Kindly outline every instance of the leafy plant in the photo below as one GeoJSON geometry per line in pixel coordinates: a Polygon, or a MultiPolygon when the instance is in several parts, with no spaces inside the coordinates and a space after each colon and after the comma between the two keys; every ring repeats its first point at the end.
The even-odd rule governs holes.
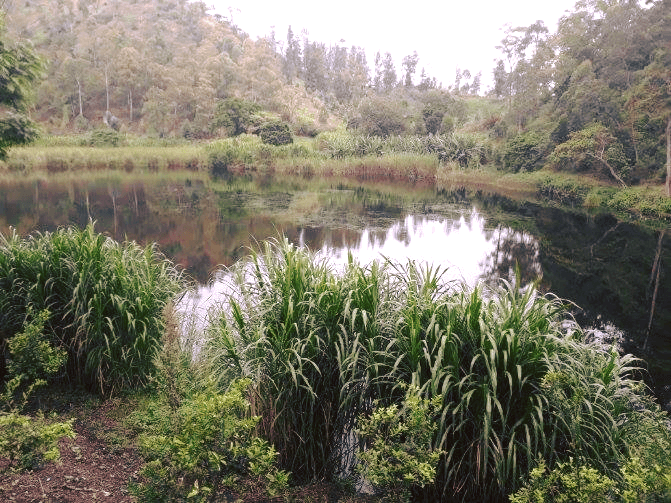
{"type": "Polygon", "coordinates": [[[7,367],[9,379],[1,396],[7,405],[8,409],[21,408],[25,405],[32,391],[39,387],[47,384],[47,380],[53,378],[62,370],[67,358],[67,351],[51,345],[49,335],[44,333],[45,324],[50,319],[50,312],[46,309],[35,315],[29,307],[26,317],[26,324],[22,332],[18,333],[8,340],[9,360],[7,367]],[[23,387],[21,402],[16,403],[17,395],[23,387]]]}
{"type": "Polygon", "coordinates": [[[185,499],[196,501],[211,501],[223,486],[231,488],[240,476],[254,477],[257,484],[264,484],[272,494],[285,488],[289,475],[274,468],[277,452],[267,443],[251,434],[259,421],[259,417],[245,417],[249,409],[249,404],[244,398],[250,382],[242,380],[234,383],[228,392],[221,394],[214,392],[198,393],[184,401],[176,411],[174,422],[169,431],[160,431],[143,435],[140,439],[141,450],[148,462],[141,471],[144,480],[132,486],[130,491],[143,502],[160,501],[181,501],[185,499]]]}
{"type": "Polygon", "coordinates": [[[75,434],[72,428],[73,419],[62,423],[50,423],[41,415],[34,419],[15,412],[0,413],[0,456],[9,459],[10,463],[19,469],[35,468],[44,462],[57,460],[60,456],[58,445],[59,440],[63,438],[74,438],[75,434]]]}
{"type": "Polygon", "coordinates": [[[540,167],[545,152],[547,141],[541,134],[531,131],[519,135],[511,139],[506,143],[502,161],[503,159],[504,168],[514,172],[525,171],[535,171],[540,167]]]}
{"type": "MultiPolygon", "coordinates": [[[[162,311],[166,303],[185,286],[180,272],[160,254],[154,245],[143,248],[132,242],[121,244],[95,232],[91,223],[83,230],[68,228],[51,233],[37,234],[23,240],[15,233],[8,237],[1,236],[0,244],[0,341],[8,340],[21,330],[29,308],[39,311],[48,308],[51,315],[48,321],[49,328],[58,334],[58,347],[68,352],[67,375],[70,381],[107,394],[145,384],[153,370],[153,357],[159,345],[163,324],[162,311]]],[[[5,357],[4,352],[0,357],[0,375],[5,357]]]]}
{"type": "Polygon", "coordinates": [[[420,398],[417,387],[410,387],[407,393],[401,409],[395,403],[388,407],[375,408],[368,418],[364,416],[359,418],[358,432],[365,447],[356,454],[360,464],[358,469],[363,478],[375,486],[400,495],[402,500],[409,501],[411,487],[422,487],[434,483],[437,465],[442,452],[433,449],[432,444],[433,436],[437,427],[436,420],[437,411],[441,408],[441,397],[436,397],[430,401],[420,398]]]}
{"type": "Polygon", "coordinates": [[[258,135],[262,138],[263,143],[278,146],[293,143],[293,138],[290,127],[287,123],[277,120],[275,121],[267,121],[260,125],[258,129],[258,135]]]}

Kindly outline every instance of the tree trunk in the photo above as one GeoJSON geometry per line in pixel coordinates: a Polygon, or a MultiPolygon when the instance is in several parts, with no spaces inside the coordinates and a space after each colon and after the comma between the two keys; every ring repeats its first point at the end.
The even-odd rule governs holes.
{"type": "Polygon", "coordinates": [[[78,88],[79,108],[79,115],[82,116],[83,116],[82,96],[81,85],[79,79],[76,79],[77,84],[78,88]]]}
{"type": "Polygon", "coordinates": [[[666,172],[667,170],[666,179],[666,188],[667,196],[671,198],[671,116],[667,117],[666,138],[666,172]]]}

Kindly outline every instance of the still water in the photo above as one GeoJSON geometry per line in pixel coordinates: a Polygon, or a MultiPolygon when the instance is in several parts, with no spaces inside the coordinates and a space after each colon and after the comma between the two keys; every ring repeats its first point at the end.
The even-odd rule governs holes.
{"type": "Polygon", "coordinates": [[[609,214],[589,215],[543,204],[515,201],[496,194],[481,194],[467,201],[462,191],[440,193],[427,189],[369,186],[284,184],[264,187],[245,185],[212,188],[204,182],[186,180],[143,183],[108,181],[54,184],[41,181],[0,186],[0,232],[7,234],[13,228],[24,235],[37,230],[46,231],[65,225],[85,226],[90,218],[96,222],[96,229],[116,239],[158,244],[163,253],[184,268],[198,286],[191,299],[202,310],[221,293],[225,271],[261,241],[283,235],[296,245],[306,246],[340,268],[347,261],[349,252],[361,264],[384,258],[399,262],[411,260],[433,264],[445,270],[444,279],[495,285],[501,278],[511,280],[514,268],[519,265],[524,284],[540,278],[540,288],[571,302],[573,315],[584,326],[617,327],[625,332],[624,349],[646,359],[651,382],[664,406],[671,402],[671,231],[624,222],[609,214]]]}

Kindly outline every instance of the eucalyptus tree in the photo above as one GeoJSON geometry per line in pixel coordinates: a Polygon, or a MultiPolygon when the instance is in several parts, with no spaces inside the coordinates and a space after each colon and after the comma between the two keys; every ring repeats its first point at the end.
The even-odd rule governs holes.
{"type": "Polygon", "coordinates": [[[415,73],[419,58],[417,51],[414,51],[412,55],[405,56],[402,61],[402,64],[404,72],[403,82],[406,87],[412,87],[413,83],[413,77],[415,73]]]}

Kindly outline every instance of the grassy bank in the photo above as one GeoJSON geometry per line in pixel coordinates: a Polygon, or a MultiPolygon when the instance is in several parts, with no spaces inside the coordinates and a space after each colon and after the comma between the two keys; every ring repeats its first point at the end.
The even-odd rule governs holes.
{"type": "Polygon", "coordinates": [[[361,182],[388,182],[432,186],[439,190],[451,190],[463,187],[470,193],[497,192],[516,199],[531,199],[592,211],[612,211],[625,218],[670,220],[671,216],[671,200],[664,195],[662,185],[621,188],[608,182],[581,175],[555,172],[544,169],[529,173],[509,173],[498,170],[495,163],[497,156],[487,138],[475,133],[455,133],[443,136],[378,138],[336,131],[321,134],[314,139],[300,138],[293,144],[278,146],[266,145],[256,136],[245,135],[201,144],[182,141],[126,137],[115,133],[98,139],[90,136],[47,138],[32,146],[14,148],[0,168],[0,177],[6,180],[16,179],[73,178],[109,176],[123,177],[154,176],[169,177],[182,172],[196,179],[212,179],[228,182],[233,178],[243,176],[250,177],[346,179],[361,182]]]}

